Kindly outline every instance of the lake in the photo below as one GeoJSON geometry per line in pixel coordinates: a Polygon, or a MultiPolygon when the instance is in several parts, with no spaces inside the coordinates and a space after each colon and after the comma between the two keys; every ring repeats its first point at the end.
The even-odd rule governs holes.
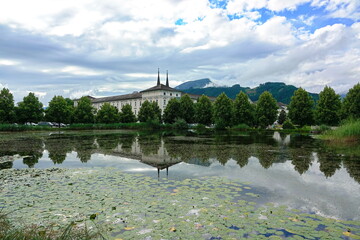
{"type": "Polygon", "coordinates": [[[360,222],[360,156],[342,148],[335,148],[312,136],[274,132],[221,133],[212,135],[200,135],[190,132],[183,133],[159,132],[142,132],[113,130],[115,131],[79,131],[20,133],[0,133],[0,169],[14,169],[35,168],[40,169],[56,167],[68,169],[114,169],[136,176],[140,175],[165,185],[170,181],[174,184],[186,181],[198,181],[202,179],[224,179],[245,184],[249,190],[241,199],[245,201],[252,201],[257,208],[270,203],[276,206],[286,206],[306,214],[312,214],[328,219],[360,222]]]}

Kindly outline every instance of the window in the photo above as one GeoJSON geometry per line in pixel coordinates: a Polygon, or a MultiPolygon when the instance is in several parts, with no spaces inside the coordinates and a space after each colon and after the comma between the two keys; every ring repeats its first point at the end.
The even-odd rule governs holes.
{"type": "Polygon", "coordinates": [[[136,100],[135,102],[135,108],[136,106],[136,100]]]}
{"type": "Polygon", "coordinates": [[[172,96],[172,93],[170,93],[170,96],[172,96]]]}
{"type": "Polygon", "coordinates": [[[166,95],[166,92],[162,93],[165,95],[166,95]]]}
{"type": "Polygon", "coordinates": [[[179,94],[176,94],[176,98],[178,95],[179,94]]]}
{"type": "Polygon", "coordinates": [[[166,105],[166,99],[164,99],[164,105],[166,105]]]}

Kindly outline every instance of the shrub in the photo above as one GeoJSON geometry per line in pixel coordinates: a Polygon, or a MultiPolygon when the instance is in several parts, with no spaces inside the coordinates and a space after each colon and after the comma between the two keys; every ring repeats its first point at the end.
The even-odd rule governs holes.
{"type": "Polygon", "coordinates": [[[178,118],[173,125],[175,129],[187,129],[188,127],[188,125],[184,119],[178,118]]]}
{"type": "Polygon", "coordinates": [[[243,123],[241,124],[239,124],[233,127],[234,130],[247,130],[251,128],[247,125],[248,124],[243,123]]]}
{"type": "Polygon", "coordinates": [[[283,129],[295,129],[295,127],[290,120],[286,120],[283,125],[283,129]]]}

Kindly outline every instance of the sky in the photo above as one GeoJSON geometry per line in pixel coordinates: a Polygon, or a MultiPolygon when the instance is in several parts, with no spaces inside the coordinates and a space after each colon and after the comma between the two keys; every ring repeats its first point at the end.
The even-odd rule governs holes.
{"type": "Polygon", "coordinates": [[[0,2],[0,88],[7,87],[13,94],[17,103],[30,92],[34,92],[46,106],[54,95],[74,98],[89,95],[97,97],[130,93],[143,90],[156,84],[157,71],[160,67],[161,81],[165,83],[166,70],[169,71],[170,86],[174,87],[184,82],[209,77],[215,84],[230,86],[238,84],[244,87],[254,87],[266,82],[282,82],[304,88],[308,91],[318,93],[327,85],[335,89],[337,93],[343,94],[360,81],[360,0],[354,0],[130,0],[101,0],[13,0],[0,2]]]}

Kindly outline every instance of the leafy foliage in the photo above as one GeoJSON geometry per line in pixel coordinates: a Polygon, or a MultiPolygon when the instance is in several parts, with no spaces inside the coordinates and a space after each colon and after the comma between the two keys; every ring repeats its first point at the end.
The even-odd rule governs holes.
{"type": "Polygon", "coordinates": [[[162,122],[162,113],[160,108],[157,102],[152,102],[151,105],[152,103],[153,115],[154,113],[152,120],[158,122],[162,122]]]}
{"type": "Polygon", "coordinates": [[[279,124],[283,124],[286,120],[287,119],[287,115],[284,109],[283,108],[280,112],[279,116],[278,117],[278,122],[279,124]]]}
{"type": "Polygon", "coordinates": [[[14,101],[12,93],[8,90],[10,89],[3,88],[0,92],[0,123],[10,123],[14,122],[15,118],[15,112],[14,101]]]}
{"type": "Polygon", "coordinates": [[[343,111],[343,118],[352,118],[359,119],[360,117],[360,83],[359,83],[354,86],[354,87],[350,89],[348,93],[344,99],[342,113],[343,111]]]}
{"type": "Polygon", "coordinates": [[[254,120],[255,110],[251,103],[250,102],[248,97],[244,92],[240,92],[236,97],[236,98],[234,102],[234,124],[245,124],[249,126],[251,126],[254,124],[254,120]]]}
{"type": "Polygon", "coordinates": [[[156,102],[152,102],[152,103],[147,100],[143,102],[140,108],[138,115],[138,120],[141,122],[148,122],[156,120],[157,121],[161,121],[161,111],[156,102]]]}
{"type": "Polygon", "coordinates": [[[183,119],[188,123],[193,123],[194,121],[195,109],[194,104],[189,95],[187,94],[185,94],[181,96],[180,101],[180,115],[182,119],[183,119]]]}
{"type": "Polygon", "coordinates": [[[316,119],[318,123],[319,124],[334,125],[338,125],[338,124],[340,120],[340,116],[341,104],[340,95],[336,94],[334,90],[330,87],[326,86],[325,87],[322,92],[320,92],[319,96],[319,100],[316,107],[315,114],[316,119]]]}
{"type": "Polygon", "coordinates": [[[214,120],[216,127],[221,129],[227,127],[232,126],[233,110],[233,104],[230,98],[224,93],[222,93],[217,97],[215,102],[214,103],[214,108],[213,112],[214,116],[214,120]]]}
{"type": "Polygon", "coordinates": [[[114,106],[110,105],[110,103],[104,103],[101,107],[97,113],[96,117],[96,121],[99,123],[115,123],[119,122],[119,114],[118,109],[114,106]]]}
{"type": "Polygon", "coordinates": [[[137,121],[135,114],[133,113],[131,105],[127,104],[123,106],[120,113],[120,122],[125,123],[132,123],[137,121]]]}
{"type": "Polygon", "coordinates": [[[278,107],[277,103],[275,99],[272,95],[271,93],[266,91],[260,95],[259,100],[256,107],[256,114],[258,121],[258,125],[262,127],[263,128],[269,125],[273,124],[277,117],[277,111],[278,107]]]}
{"type": "Polygon", "coordinates": [[[283,129],[295,129],[295,127],[290,120],[286,120],[283,124],[283,129]]]}
{"type": "Polygon", "coordinates": [[[299,88],[294,94],[289,105],[289,117],[293,123],[302,126],[307,125],[311,125],[313,122],[314,116],[313,110],[314,102],[308,92],[301,88],[299,88]]]}
{"type": "Polygon", "coordinates": [[[74,122],[79,123],[94,123],[95,117],[95,109],[92,105],[90,98],[89,98],[85,96],[81,98],[80,99],[77,106],[74,111],[74,122]]]}
{"type": "Polygon", "coordinates": [[[45,110],[46,115],[46,119],[49,121],[60,123],[70,123],[71,119],[72,119],[73,107],[72,105],[69,105],[69,102],[65,100],[62,96],[54,96],[50,102],[49,103],[49,107],[45,110]]]}
{"type": "Polygon", "coordinates": [[[202,95],[199,99],[197,103],[195,105],[195,121],[198,123],[206,125],[210,125],[212,122],[212,104],[208,96],[202,95]]]}
{"type": "Polygon", "coordinates": [[[39,122],[43,117],[43,105],[35,95],[34,93],[30,92],[28,95],[23,98],[23,101],[18,103],[18,106],[16,110],[17,116],[17,118],[20,123],[31,122],[39,122]]]}
{"type": "Polygon", "coordinates": [[[164,122],[167,123],[173,123],[177,120],[176,119],[180,118],[180,111],[179,113],[180,106],[180,102],[175,98],[171,98],[173,99],[170,99],[164,111],[164,116],[163,114],[164,122]]]}

